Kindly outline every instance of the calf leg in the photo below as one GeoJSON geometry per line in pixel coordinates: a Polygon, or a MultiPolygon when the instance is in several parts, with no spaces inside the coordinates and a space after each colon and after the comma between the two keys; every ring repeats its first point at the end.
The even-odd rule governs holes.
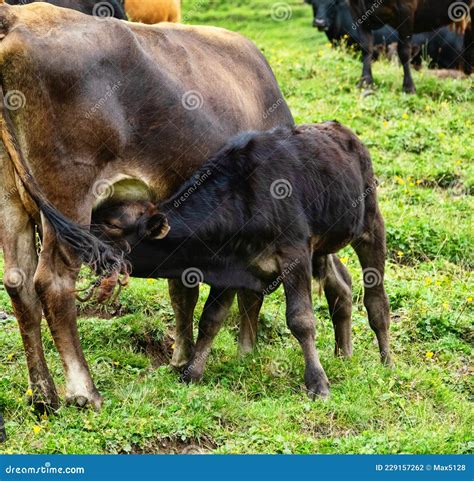
{"type": "Polygon", "coordinates": [[[102,400],[92,380],[80,343],[76,321],[75,286],[80,264],[64,247],[59,245],[47,222],[43,222],[44,229],[43,238],[43,247],[40,255],[39,264],[34,278],[35,288],[41,301],[55,344],[60,354],[65,372],[66,382],[66,403],[83,406],[89,403],[97,408],[101,406],[102,400]]]}
{"type": "Polygon", "coordinates": [[[185,286],[179,279],[173,279],[168,282],[171,303],[174,311],[176,322],[175,348],[172,355],[171,365],[176,368],[180,368],[186,365],[192,357],[194,349],[193,326],[193,319],[194,311],[199,295],[199,287],[189,288],[185,286]]]}
{"type": "Polygon", "coordinates": [[[388,365],[392,364],[389,345],[389,328],[390,322],[389,301],[384,286],[384,273],[386,253],[386,244],[384,224],[382,217],[378,209],[370,229],[359,239],[353,242],[352,245],[358,256],[363,270],[364,284],[364,303],[368,313],[369,322],[370,326],[375,333],[378,341],[382,362],[388,365]]]}
{"type": "Polygon", "coordinates": [[[24,347],[29,374],[29,381],[33,403],[38,410],[43,411],[46,405],[55,408],[59,406],[59,400],[53,380],[48,369],[44,354],[41,336],[41,324],[42,310],[40,301],[36,294],[33,283],[33,279],[37,264],[37,257],[34,225],[24,208],[15,185],[13,173],[0,154],[0,229],[4,255],[4,285],[11,299],[15,315],[18,322],[24,347]]]}
{"type": "Polygon", "coordinates": [[[311,260],[309,251],[303,254],[287,255],[280,260],[280,270],[286,274],[282,276],[286,300],[286,315],[288,327],[301,346],[305,360],[305,383],[310,397],[319,396],[326,398],[329,394],[329,382],[320,361],[315,345],[315,320],[313,312],[311,292],[311,260]]]}
{"type": "Polygon", "coordinates": [[[238,296],[240,316],[239,349],[240,355],[244,355],[253,351],[256,341],[258,322],[258,318],[263,302],[263,295],[247,289],[242,289],[238,291],[238,296]]]}
{"type": "Polygon", "coordinates": [[[352,284],[351,277],[348,271],[336,255],[330,255],[328,258],[328,267],[326,276],[323,282],[324,290],[333,324],[335,333],[335,355],[341,355],[345,357],[352,357],[352,335],[351,331],[352,327],[352,284]]]}
{"type": "Polygon", "coordinates": [[[183,372],[182,379],[186,382],[192,382],[199,381],[202,377],[207,359],[209,355],[213,340],[219,331],[224,320],[228,314],[235,295],[235,291],[231,289],[220,289],[212,287],[208,298],[205,304],[199,325],[199,332],[193,357],[183,372]]]}

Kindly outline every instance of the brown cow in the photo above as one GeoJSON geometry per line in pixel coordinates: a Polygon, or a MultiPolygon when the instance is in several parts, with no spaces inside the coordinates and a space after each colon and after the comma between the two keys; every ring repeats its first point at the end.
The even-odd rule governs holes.
{"type": "Polygon", "coordinates": [[[131,21],[149,24],[155,24],[161,22],[181,22],[181,4],[180,0],[125,0],[125,10],[131,21]]]}
{"type": "MultiPolygon", "coordinates": [[[[24,343],[34,404],[58,405],[58,396],[43,353],[40,326],[42,311],[46,317],[65,369],[67,402],[100,406],[101,398],[93,383],[81,348],[76,325],[75,284],[81,261],[90,262],[100,271],[121,260],[61,215],[56,209],[80,224],[89,224],[92,209],[105,187],[114,186],[114,193],[130,198],[136,195],[147,195],[154,201],[167,197],[213,152],[239,131],[292,124],[292,118],[268,64],[255,45],[240,35],[218,28],[165,24],[153,27],[111,19],[99,20],[77,12],[39,3],[22,6],[0,5],[0,69],[3,94],[2,138],[11,161],[2,156],[0,164],[0,219],[5,261],[5,284],[12,300],[24,343]],[[35,226],[39,226],[42,234],[42,248],[38,259],[35,241],[35,226]]],[[[188,362],[193,350],[192,323],[199,288],[185,288],[180,281],[172,281],[169,287],[177,324],[177,348],[173,361],[176,366],[188,362]]],[[[251,323],[262,302],[262,298],[244,290],[240,296],[243,323],[251,323]]]]}

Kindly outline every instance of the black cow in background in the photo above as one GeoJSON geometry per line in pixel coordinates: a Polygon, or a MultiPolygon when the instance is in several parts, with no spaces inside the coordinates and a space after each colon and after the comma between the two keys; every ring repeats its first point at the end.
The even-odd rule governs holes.
{"type": "MultiPolygon", "coordinates": [[[[313,26],[319,30],[325,32],[330,42],[334,44],[344,39],[349,46],[355,45],[360,47],[360,37],[358,28],[353,28],[354,22],[350,9],[345,0],[304,0],[313,7],[313,26]]],[[[387,25],[374,31],[374,46],[384,49],[389,45],[398,41],[398,36],[396,31],[387,25]]]]}
{"type": "Polygon", "coordinates": [[[387,24],[397,29],[399,39],[397,46],[397,52],[404,71],[403,91],[407,93],[414,93],[416,89],[411,75],[410,62],[411,58],[412,38],[414,33],[433,31],[443,26],[454,25],[457,30],[464,33],[462,60],[463,68],[466,74],[472,73],[474,62],[474,31],[471,19],[474,15],[474,0],[386,0],[382,2],[375,0],[349,0],[350,8],[356,23],[359,27],[363,54],[363,67],[360,85],[373,85],[373,78],[371,69],[373,46],[373,30],[387,24]]]}
{"type": "MultiPolygon", "coordinates": [[[[443,27],[432,32],[420,33],[413,36],[412,41],[412,63],[417,67],[421,66],[423,57],[430,57],[429,68],[460,68],[463,45],[463,36],[451,30],[447,27],[443,27]]],[[[335,44],[343,39],[348,45],[355,45],[359,47],[361,41],[359,29],[353,18],[349,5],[345,0],[305,0],[313,7],[313,26],[325,32],[330,42],[335,44]]],[[[398,32],[389,26],[385,25],[373,31],[374,59],[378,56],[379,52],[386,52],[390,44],[398,43],[398,32]]]]}
{"type": "Polygon", "coordinates": [[[5,3],[12,5],[22,5],[42,1],[60,7],[72,9],[86,14],[101,17],[113,17],[126,20],[127,18],[124,8],[123,0],[107,0],[106,2],[99,0],[5,0],[5,3]]]}

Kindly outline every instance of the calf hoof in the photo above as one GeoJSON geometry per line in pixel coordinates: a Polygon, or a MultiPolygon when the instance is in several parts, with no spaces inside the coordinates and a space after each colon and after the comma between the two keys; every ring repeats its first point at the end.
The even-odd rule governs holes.
{"type": "Polygon", "coordinates": [[[394,364],[390,353],[381,352],[381,361],[384,366],[390,368],[394,368],[394,364]]]}
{"type": "Polygon", "coordinates": [[[313,400],[322,399],[326,399],[330,396],[329,383],[327,377],[324,372],[323,372],[318,375],[305,378],[305,383],[307,390],[309,398],[313,400]]]}
{"type": "Polygon", "coordinates": [[[176,369],[180,369],[184,368],[188,365],[191,360],[193,356],[194,348],[191,344],[190,346],[177,346],[173,352],[172,358],[170,362],[171,366],[176,369]]]}
{"type": "Polygon", "coordinates": [[[403,88],[403,92],[408,94],[412,94],[416,93],[416,89],[414,85],[404,85],[403,88]]]}
{"type": "Polygon", "coordinates": [[[93,407],[94,409],[99,410],[101,409],[103,403],[103,399],[101,395],[96,391],[89,394],[68,394],[66,397],[66,405],[70,406],[74,406],[79,408],[83,408],[89,405],[93,407]]]}
{"type": "Polygon", "coordinates": [[[192,364],[190,364],[182,371],[181,376],[181,381],[187,384],[196,383],[200,382],[201,381],[203,376],[203,372],[193,368],[192,364]]]}

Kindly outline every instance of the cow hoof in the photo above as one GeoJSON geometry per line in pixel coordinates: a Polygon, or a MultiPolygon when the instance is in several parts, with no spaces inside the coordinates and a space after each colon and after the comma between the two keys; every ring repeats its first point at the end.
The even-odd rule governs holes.
{"type": "Polygon", "coordinates": [[[60,400],[54,388],[46,392],[37,388],[30,388],[28,391],[27,400],[29,404],[33,406],[35,412],[41,415],[50,413],[54,412],[59,408],[60,404],[60,400]]]}
{"type": "Polygon", "coordinates": [[[408,86],[403,86],[403,92],[408,94],[412,94],[416,93],[416,89],[414,85],[406,85],[408,86]]]}
{"type": "Polygon", "coordinates": [[[373,90],[374,84],[373,79],[371,79],[363,77],[364,78],[361,78],[357,84],[357,87],[360,89],[368,89],[373,90]]]}
{"type": "Polygon", "coordinates": [[[66,405],[71,406],[75,406],[81,408],[83,408],[89,405],[95,409],[100,411],[103,401],[103,399],[98,392],[96,392],[86,396],[82,394],[68,395],[66,397],[66,405]]]}

